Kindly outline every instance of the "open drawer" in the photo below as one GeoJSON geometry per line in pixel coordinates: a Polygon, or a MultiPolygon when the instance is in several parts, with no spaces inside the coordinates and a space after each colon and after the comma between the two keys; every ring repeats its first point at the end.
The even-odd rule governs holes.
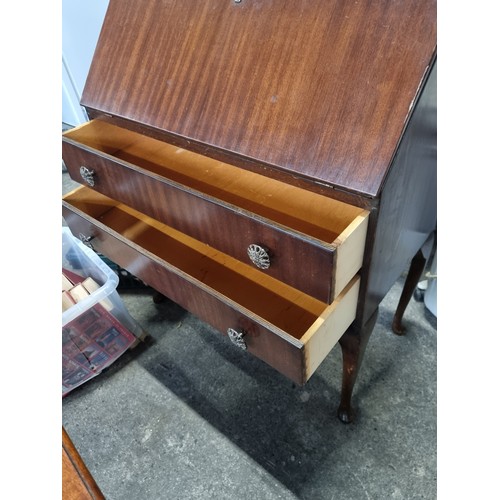
{"type": "Polygon", "coordinates": [[[73,180],[86,184],[94,189],[225,253],[241,261],[255,266],[267,274],[328,304],[338,296],[362,265],[368,218],[366,210],[209,158],[100,120],[94,120],[63,134],[63,159],[73,180]]]}
{"type": "Polygon", "coordinates": [[[259,271],[123,204],[85,187],[80,187],[63,197],[63,216],[73,233],[95,249],[183,307],[227,335],[237,345],[258,357],[297,383],[302,385],[307,381],[355,318],[360,279],[356,275],[338,296],[332,304],[326,304],[259,271]]]}

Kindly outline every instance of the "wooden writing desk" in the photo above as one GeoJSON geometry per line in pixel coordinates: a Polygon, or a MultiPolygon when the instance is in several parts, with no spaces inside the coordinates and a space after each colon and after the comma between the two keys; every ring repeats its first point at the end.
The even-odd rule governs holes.
{"type": "Polygon", "coordinates": [[[339,416],[344,423],[352,420],[351,396],[364,350],[376,320],[379,303],[436,226],[436,4],[434,0],[389,2],[320,0],[243,0],[171,1],[111,0],[81,101],[93,120],[63,135],[63,157],[72,178],[85,186],[64,197],[64,216],[72,231],[99,251],[228,336],[228,341],[256,356],[299,384],[305,383],[338,341],[343,351],[343,380],[339,416]]]}

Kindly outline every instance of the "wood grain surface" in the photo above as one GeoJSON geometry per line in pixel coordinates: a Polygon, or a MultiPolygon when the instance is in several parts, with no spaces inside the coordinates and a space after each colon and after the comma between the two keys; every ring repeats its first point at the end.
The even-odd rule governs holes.
{"type": "Polygon", "coordinates": [[[62,500],[104,500],[104,496],[88,469],[73,443],[67,432],[63,426],[62,431],[62,500]]]}
{"type": "MultiPolygon", "coordinates": [[[[310,365],[304,350],[304,341],[311,342],[316,332],[321,332],[322,324],[338,313],[339,317],[349,319],[348,323],[339,322],[339,328],[346,329],[354,318],[358,291],[348,304],[341,296],[329,306],[256,271],[250,272],[239,262],[209,248],[122,204],[107,204],[106,198],[86,187],[69,193],[63,199],[63,215],[73,233],[92,236],[91,243],[95,249],[163,294],[223,333],[229,328],[244,329],[249,352],[258,357],[298,384],[304,384],[320,362],[310,365]]],[[[315,353],[315,359],[323,359],[327,352],[315,353]]],[[[338,338],[344,331],[331,330],[338,338]]],[[[321,341],[320,346],[329,346],[328,351],[334,346],[321,341]]]]}
{"type": "Polygon", "coordinates": [[[247,250],[250,245],[256,244],[266,248],[272,263],[264,272],[327,303],[332,301],[360,268],[364,247],[364,237],[357,238],[353,232],[367,232],[353,223],[358,217],[366,218],[367,213],[360,209],[335,200],[207,158],[150,138],[96,120],[75,130],[69,131],[63,138],[63,160],[73,180],[84,183],[79,171],[82,165],[93,171],[93,189],[122,202],[252,266],[247,250]],[[347,257],[339,262],[335,254],[344,246],[350,248],[341,253],[347,257]],[[338,281],[336,267],[340,265],[338,281]]]}
{"type": "Polygon", "coordinates": [[[234,153],[236,165],[239,158],[246,158],[305,179],[369,196],[378,195],[424,77],[436,49],[436,0],[403,0],[399,1],[293,0],[207,0],[203,2],[192,0],[111,0],[82,99],[85,106],[205,145],[210,155],[220,151],[234,153]]]}

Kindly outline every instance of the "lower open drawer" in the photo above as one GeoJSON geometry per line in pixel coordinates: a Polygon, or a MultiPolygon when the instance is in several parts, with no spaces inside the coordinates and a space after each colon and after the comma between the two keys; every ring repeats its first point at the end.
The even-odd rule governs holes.
{"type": "Polygon", "coordinates": [[[225,334],[238,346],[258,357],[300,385],[307,381],[355,318],[360,278],[355,276],[333,303],[328,305],[257,270],[129,207],[85,187],[80,187],[63,198],[63,215],[72,232],[101,253],[186,309],[225,334]]]}

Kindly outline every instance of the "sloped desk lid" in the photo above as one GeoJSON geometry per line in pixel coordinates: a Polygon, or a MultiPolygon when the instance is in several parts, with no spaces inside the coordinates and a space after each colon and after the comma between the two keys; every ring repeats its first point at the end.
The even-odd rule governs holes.
{"type": "Polygon", "coordinates": [[[297,176],[370,196],[378,193],[425,75],[434,56],[436,44],[436,0],[351,0],[111,0],[81,101],[82,105],[227,152],[231,152],[297,176]]]}

